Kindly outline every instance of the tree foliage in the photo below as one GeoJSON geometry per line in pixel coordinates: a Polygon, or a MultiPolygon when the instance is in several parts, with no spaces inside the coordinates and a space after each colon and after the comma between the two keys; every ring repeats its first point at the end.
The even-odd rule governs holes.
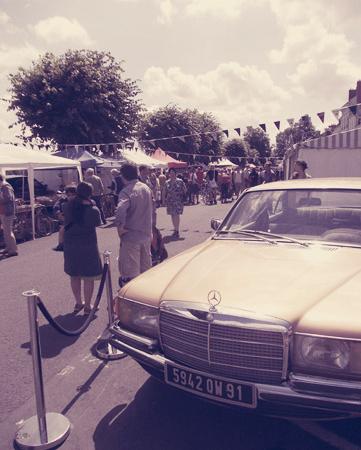
{"type": "Polygon", "coordinates": [[[224,154],[229,160],[235,164],[240,165],[244,165],[244,160],[240,160],[237,158],[241,157],[243,158],[249,156],[249,150],[246,143],[241,138],[236,138],[230,140],[225,143],[224,148],[224,154]]]}
{"type": "Polygon", "coordinates": [[[248,126],[244,134],[243,133],[243,138],[246,143],[250,149],[255,149],[259,157],[266,157],[270,156],[271,152],[271,147],[270,140],[268,134],[264,132],[261,128],[248,126]]]}
{"type": "Polygon", "coordinates": [[[8,109],[15,111],[18,120],[16,124],[21,126],[23,140],[30,140],[35,138],[54,141],[60,144],[67,143],[75,144],[96,143],[106,143],[123,141],[131,136],[141,111],[141,106],[137,98],[140,91],[135,81],[123,77],[122,63],[116,61],[110,53],[87,50],[70,50],[58,57],[51,53],[47,53],[34,62],[29,69],[20,68],[16,74],[9,74],[11,99],[8,109]],[[30,130],[30,136],[25,136],[30,130]]]}
{"type": "Polygon", "coordinates": [[[275,155],[279,157],[283,157],[286,151],[290,148],[295,144],[299,143],[308,139],[316,138],[320,136],[320,132],[316,130],[313,124],[310,116],[307,115],[300,118],[298,122],[287,128],[283,131],[277,134],[276,139],[276,144],[275,155]]]}
{"type": "MultiPolygon", "coordinates": [[[[179,155],[179,159],[189,162],[201,161],[208,162],[208,158],[197,157],[193,160],[192,154],[206,154],[217,155],[221,152],[222,138],[222,132],[219,124],[211,114],[207,113],[200,113],[198,110],[182,109],[176,105],[168,105],[157,110],[146,114],[140,122],[139,131],[139,141],[146,141],[153,140],[155,146],[158,146],[168,153],[186,153],[179,155]],[[170,137],[192,135],[188,137],[175,139],[170,137]]],[[[142,146],[148,150],[154,147],[148,142],[143,142],[142,146]]]]}

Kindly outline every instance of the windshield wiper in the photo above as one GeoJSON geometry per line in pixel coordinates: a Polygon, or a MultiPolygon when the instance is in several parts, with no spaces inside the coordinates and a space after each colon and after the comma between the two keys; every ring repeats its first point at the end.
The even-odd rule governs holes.
{"type": "Polygon", "coordinates": [[[276,234],[264,231],[254,230],[242,230],[240,231],[245,231],[251,233],[251,232],[257,235],[264,235],[272,237],[278,239],[287,240],[285,241],[296,243],[305,247],[308,247],[309,245],[308,243],[301,241],[297,239],[291,238],[287,236],[281,235],[276,234]]]}
{"type": "Polygon", "coordinates": [[[268,239],[265,237],[252,230],[234,229],[236,230],[221,230],[216,233],[219,234],[244,234],[244,235],[258,238],[258,239],[269,243],[274,245],[276,244],[277,246],[277,242],[271,239],[268,239]]]}

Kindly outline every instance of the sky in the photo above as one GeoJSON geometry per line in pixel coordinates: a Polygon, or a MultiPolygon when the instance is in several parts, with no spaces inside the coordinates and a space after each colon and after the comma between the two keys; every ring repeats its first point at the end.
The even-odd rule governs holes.
{"type": "MultiPolygon", "coordinates": [[[[322,130],[323,125],[316,116],[317,112],[326,111],[326,125],[335,121],[332,110],[341,106],[348,100],[348,90],[355,87],[357,80],[361,78],[361,0],[100,0],[0,0],[0,97],[8,96],[8,74],[16,72],[19,66],[27,67],[43,53],[49,51],[59,54],[69,49],[85,48],[110,51],[116,59],[124,61],[125,76],[138,80],[144,105],[151,110],[170,104],[212,113],[225,129],[241,128],[266,123],[272,138],[277,130],[272,122],[280,120],[282,129],[288,126],[286,120],[310,114],[315,125],[322,130]]],[[[14,121],[14,116],[6,111],[6,103],[0,100],[0,141],[14,140],[14,130],[7,127],[14,121]]],[[[237,137],[236,132],[231,132],[229,137],[237,137]]]]}

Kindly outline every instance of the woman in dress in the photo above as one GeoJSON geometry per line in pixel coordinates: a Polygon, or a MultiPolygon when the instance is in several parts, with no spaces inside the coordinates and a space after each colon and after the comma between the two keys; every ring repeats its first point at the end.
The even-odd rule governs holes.
{"type": "Polygon", "coordinates": [[[186,193],[186,187],[183,181],[176,177],[176,170],[172,168],[168,170],[169,178],[165,185],[165,199],[167,211],[167,214],[171,216],[172,221],[174,229],[173,237],[179,237],[180,216],[183,212],[184,200],[186,193]]]}
{"type": "Polygon", "coordinates": [[[102,267],[97,242],[96,227],[101,224],[100,212],[91,199],[92,191],[92,186],[88,183],[82,182],[77,186],[76,197],[67,203],[64,208],[64,272],[70,276],[71,287],[75,300],[74,313],[81,311],[84,307],[84,315],[90,314],[91,309],[91,300],[94,289],[94,280],[99,279],[102,273],[102,267]],[[83,288],[84,302],[82,302],[81,295],[81,282],[83,279],[83,288]]]}

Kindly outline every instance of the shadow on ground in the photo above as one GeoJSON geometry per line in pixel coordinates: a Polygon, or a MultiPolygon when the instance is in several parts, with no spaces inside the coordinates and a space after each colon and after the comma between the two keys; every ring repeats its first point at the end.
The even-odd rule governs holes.
{"type": "Polygon", "coordinates": [[[136,450],[140,449],[155,450],[169,449],[176,450],[216,449],[239,450],[246,441],[249,446],[248,434],[252,433],[251,447],[247,446],[247,450],[264,448],[280,450],[284,447],[278,438],[274,436],[274,428],[275,422],[283,422],[276,419],[265,418],[255,415],[219,407],[193,398],[150,378],[144,384],[138,391],[133,401],[128,405],[121,404],[108,412],[98,424],[93,436],[95,450],[136,450]],[[268,447],[263,447],[269,433],[269,442],[273,443],[268,447]]]}
{"type": "MultiPolygon", "coordinates": [[[[72,345],[76,342],[80,335],[74,336],[67,336],[60,333],[52,327],[53,326],[48,323],[39,327],[40,340],[41,344],[41,356],[44,358],[52,358],[60,354],[63,349],[72,345]]],[[[62,327],[72,331],[81,327],[87,318],[83,314],[77,315],[73,313],[67,313],[69,314],[55,316],[54,320],[59,323],[62,327]]],[[[30,341],[21,344],[21,348],[28,349],[29,353],[31,353],[30,346],[30,341]]],[[[95,314],[94,319],[97,318],[95,314]]]]}

